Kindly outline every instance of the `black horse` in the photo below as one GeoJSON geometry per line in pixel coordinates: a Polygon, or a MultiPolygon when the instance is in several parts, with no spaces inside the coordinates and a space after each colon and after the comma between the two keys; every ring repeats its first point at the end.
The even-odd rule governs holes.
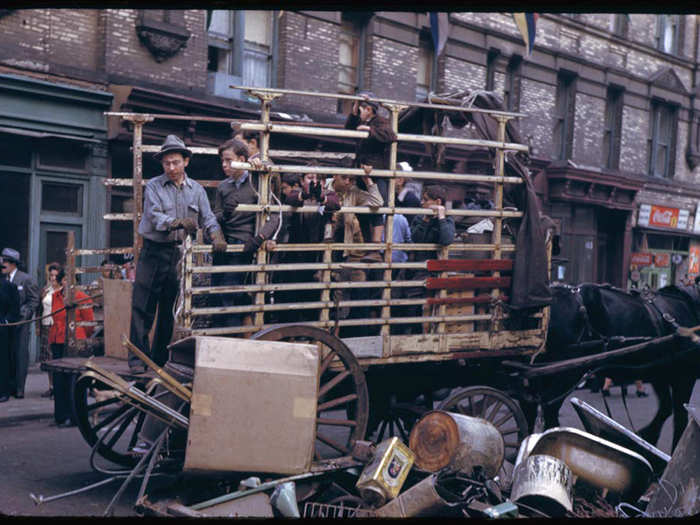
{"type": "MultiPolygon", "coordinates": [[[[601,341],[613,344],[617,335],[641,340],[675,333],[675,326],[691,327],[700,324],[700,294],[696,286],[667,286],[656,292],[628,292],[608,285],[582,284],[575,287],[566,285],[551,285],[552,302],[546,351],[535,360],[537,364],[560,361],[612,349],[592,342],[601,341]]],[[[673,447],[675,447],[687,423],[687,414],[682,404],[689,402],[699,369],[700,351],[686,342],[675,340],[661,348],[651,348],[630,354],[607,363],[597,371],[619,381],[628,382],[641,378],[651,383],[659,400],[658,410],[652,421],[638,433],[653,445],[657,442],[664,422],[670,415],[674,415],[673,447]]],[[[577,369],[557,375],[555,381],[545,378],[536,383],[543,410],[545,428],[558,427],[558,412],[567,394],[580,379],[585,370],[577,369]]],[[[534,426],[537,405],[531,402],[521,401],[531,432],[534,426]]]]}

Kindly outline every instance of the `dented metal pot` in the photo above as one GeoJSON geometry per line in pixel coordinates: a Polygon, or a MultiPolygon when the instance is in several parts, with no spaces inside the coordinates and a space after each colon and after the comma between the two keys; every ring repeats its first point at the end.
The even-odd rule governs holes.
{"type": "Polygon", "coordinates": [[[536,508],[551,516],[562,516],[567,511],[572,512],[572,493],[573,479],[571,471],[564,462],[552,456],[541,454],[535,454],[527,457],[514,468],[511,492],[511,500],[527,504],[536,508]]]}

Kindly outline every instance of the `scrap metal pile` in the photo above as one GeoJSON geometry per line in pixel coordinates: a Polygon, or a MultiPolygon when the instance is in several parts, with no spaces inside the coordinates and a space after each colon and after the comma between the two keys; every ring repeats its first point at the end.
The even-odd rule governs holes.
{"type": "Polygon", "coordinates": [[[700,442],[699,416],[691,406],[689,424],[672,458],[580,400],[571,400],[586,430],[560,427],[529,435],[523,441],[512,465],[506,460],[503,435],[486,419],[440,410],[428,411],[413,424],[408,443],[395,436],[378,442],[353,441],[350,455],[320,460],[316,450],[316,405],[319,377],[319,351],[317,345],[193,336],[171,346],[171,360],[163,369],[141,355],[158,376],[143,390],[89,362],[81,380],[113,389],[124,404],[107,417],[107,430],[95,443],[90,462],[96,470],[112,476],[93,485],[50,498],[31,495],[37,505],[122,479],[122,483],[105,511],[107,516],[132,480],[142,479],[134,509],[142,515],[204,517],[476,517],[499,518],[530,517],[639,517],[692,515],[698,512],[697,489],[700,470],[696,452],[700,442]],[[148,444],[135,454],[132,468],[118,471],[97,467],[93,460],[104,439],[117,440],[124,431],[119,422],[133,412],[144,414],[136,420],[134,434],[148,444]]]}

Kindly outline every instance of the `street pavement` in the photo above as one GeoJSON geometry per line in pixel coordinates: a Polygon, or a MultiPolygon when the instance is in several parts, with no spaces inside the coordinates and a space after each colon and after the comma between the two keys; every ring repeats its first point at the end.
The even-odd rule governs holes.
{"type": "MultiPolygon", "coordinates": [[[[77,489],[108,477],[92,470],[89,463],[90,448],[76,427],[60,428],[53,426],[53,400],[39,397],[48,387],[47,375],[35,365],[30,369],[25,390],[25,398],[0,404],[0,470],[3,474],[3,489],[0,493],[0,515],[23,516],[100,516],[116,492],[120,480],[88,492],[36,506],[29,497],[30,493],[47,496],[77,489]]],[[[656,410],[656,398],[649,384],[645,384],[649,398],[638,398],[633,394],[634,386],[629,387],[628,407],[634,428],[639,429],[651,420],[656,410]]],[[[133,506],[140,482],[135,479],[124,493],[115,509],[115,516],[136,516],[133,506]]],[[[614,387],[608,400],[614,419],[630,429],[621,399],[619,387],[614,387]]],[[[568,399],[560,412],[560,426],[583,428],[568,399]]],[[[600,393],[594,394],[584,388],[573,392],[570,397],[577,397],[606,413],[600,393]]],[[[667,453],[671,452],[672,426],[670,418],[664,426],[658,447],[667,453]]],[[[695,385],[691,403],[700,405],[700,380],[695,385]]],[[[100,465],[106,466],[111,464],[101,459],[100,465]]]]}

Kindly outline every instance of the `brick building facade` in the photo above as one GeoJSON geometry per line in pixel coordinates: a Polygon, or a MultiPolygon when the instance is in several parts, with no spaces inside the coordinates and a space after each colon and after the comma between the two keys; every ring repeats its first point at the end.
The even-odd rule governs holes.
{"type": "MultiPolygon", "coordinates": [[[[4,186],[28,197],[19,203],[2,196],[2,206],[14,206],[23,226],[1,240],[25,252],[27,267],[36,276],[48,260],[59,258],[66,231],[75,230],[84,246],[129,244],[131,227],[97,220],[107,211],[118,213],[128,209],[128,194],[104,189],[101,178],[130,176],[130,128],[101,118],[102,111],[136,111],[243,118],[256,115],[257,103],[229,86],[236,83],[332,93],[370,90],[380,97],[412,101],[430,91],[442,93],[489,89],[503,95],[508,109],[525,113],[520,131],[531,146],[533,175],[545,209],[560,227],[563,252],[554,265],[553,278],[567,282],[604,281],[627,287],[630,275],[655,287],[684,277],[694,256],[700,255],[700,220],[695,220],[700,195],[697,93],[698,25],[695,15],[541,14],[534,49],[529,57],[510,13],[449,13],[449,38],[443,54],[435,60],[427,13],[395,12],[142,10],[134,9],[21,9],[0,11],[0,149],[0,180],[4,186]]],[[[216,145],[230,136],[228,125],[157,121],[145,129],[144,143],[158,144],[167,133],[179,133],[191,145],[216,145]]],[[[332,99],[284,96],[273,109],[326,124],[342,125],[347,106],[332,99]]],[[[216,159],[203,157],[194,160],[189,171],[196,178],[215,178],[219,172],[216,159]]],[[[419,163],[422,155],[415,147],[401,146],[406,159],[419,163]]],[[[155,176],[159,166],[146,158],[145,176],[155,176]]],[[[454,165],[465,153],[450,149],[447,156],[454,165]]],[[[307,147],[327,147],[323,140],[313,139],[307,147]]],[[[478,170],[477,161],[465,165],[478,170]]]]}

